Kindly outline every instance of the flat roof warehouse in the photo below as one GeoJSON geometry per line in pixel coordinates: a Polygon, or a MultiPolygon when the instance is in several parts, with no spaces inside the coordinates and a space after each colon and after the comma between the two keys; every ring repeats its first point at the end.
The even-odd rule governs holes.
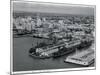
{"type": "Polygon", "coordinates": [[[76,5],[72,6],[74,5],[62,4],[64,5],[60,4],[56,4],[46,3],[30,2],[18,1],[13,1],[13,12],[18,13],[24,13],[22,12],[26,13],[24,12],[29,13],[41,13],[43,15],[42,13],[49,13],[49,15],[56,15],[58,14],[63,15],[67,15],[65,14],[69,15],[67,14],[72,15],[84,15],[93,16],[94,14],[94,7],[90,6],[82,6],[76,5]]]}

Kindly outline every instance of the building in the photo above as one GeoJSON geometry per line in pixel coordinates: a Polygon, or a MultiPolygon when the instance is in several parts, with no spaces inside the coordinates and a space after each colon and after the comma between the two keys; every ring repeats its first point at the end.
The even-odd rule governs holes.
{"type": "Polygon", "coordinates": [[[50,56],[54,53],[58,51],[58,48],[56,48],[46,51],[42,52],[41,55],[46,56],[50,56]]]}

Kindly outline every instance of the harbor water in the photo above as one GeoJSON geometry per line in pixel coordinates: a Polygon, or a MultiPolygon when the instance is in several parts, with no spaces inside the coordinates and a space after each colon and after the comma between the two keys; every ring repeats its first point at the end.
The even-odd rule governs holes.
{"type": "MultiPolygon", "coordinates": [[[[13,41],[13,70],[14,72],[19,71],[27,71],[36,70],[40,70],[55,69],[60,69],[67,68],[65,69],[72,68],[82,68],[83,66],[70,63],[66,63],[64,62],[65,58],[69,55],[65,55],[57,58],[41,59],[34,58],[28,55],[30,54],[28,52],[31,47],[32,47],[32,43],[34,47],[36,44],[44,41],[45,42],[50,42],[50,40],[44,39],[35,38],[31,37],[21,37],[19,38],[14,38],[13,41]]],[[[92,66],[94,66],[94,64],[89,65],[92,66]]]]}

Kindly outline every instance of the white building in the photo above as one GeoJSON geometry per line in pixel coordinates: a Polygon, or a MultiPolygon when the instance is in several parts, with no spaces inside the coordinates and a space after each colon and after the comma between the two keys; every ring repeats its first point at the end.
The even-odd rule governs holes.
{"type": "Polygon", "coordinates": [[[56,48],[46,51],[42,52],[41,55],[48,56],[52,55],[52,53],[54,53],[58,51],[58,48],[56,48]]]}

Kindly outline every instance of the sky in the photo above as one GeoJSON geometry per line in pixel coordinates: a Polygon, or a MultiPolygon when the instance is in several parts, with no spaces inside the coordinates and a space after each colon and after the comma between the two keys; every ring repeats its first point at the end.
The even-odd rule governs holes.
{"type": "Polygon", "coordinates": [[[15,12],[28,12],[32,13],[36,12],[45,13],[53,13],[62,14],[66,14],[81,15],[94,15],[94,6],[87,6],[81,5],[83,6],[77,5],[66,4],[62,4],[48,3],[44,3],[30,2],[16,1],[14,1],[12,5],[14,13],[15,12]]]}

